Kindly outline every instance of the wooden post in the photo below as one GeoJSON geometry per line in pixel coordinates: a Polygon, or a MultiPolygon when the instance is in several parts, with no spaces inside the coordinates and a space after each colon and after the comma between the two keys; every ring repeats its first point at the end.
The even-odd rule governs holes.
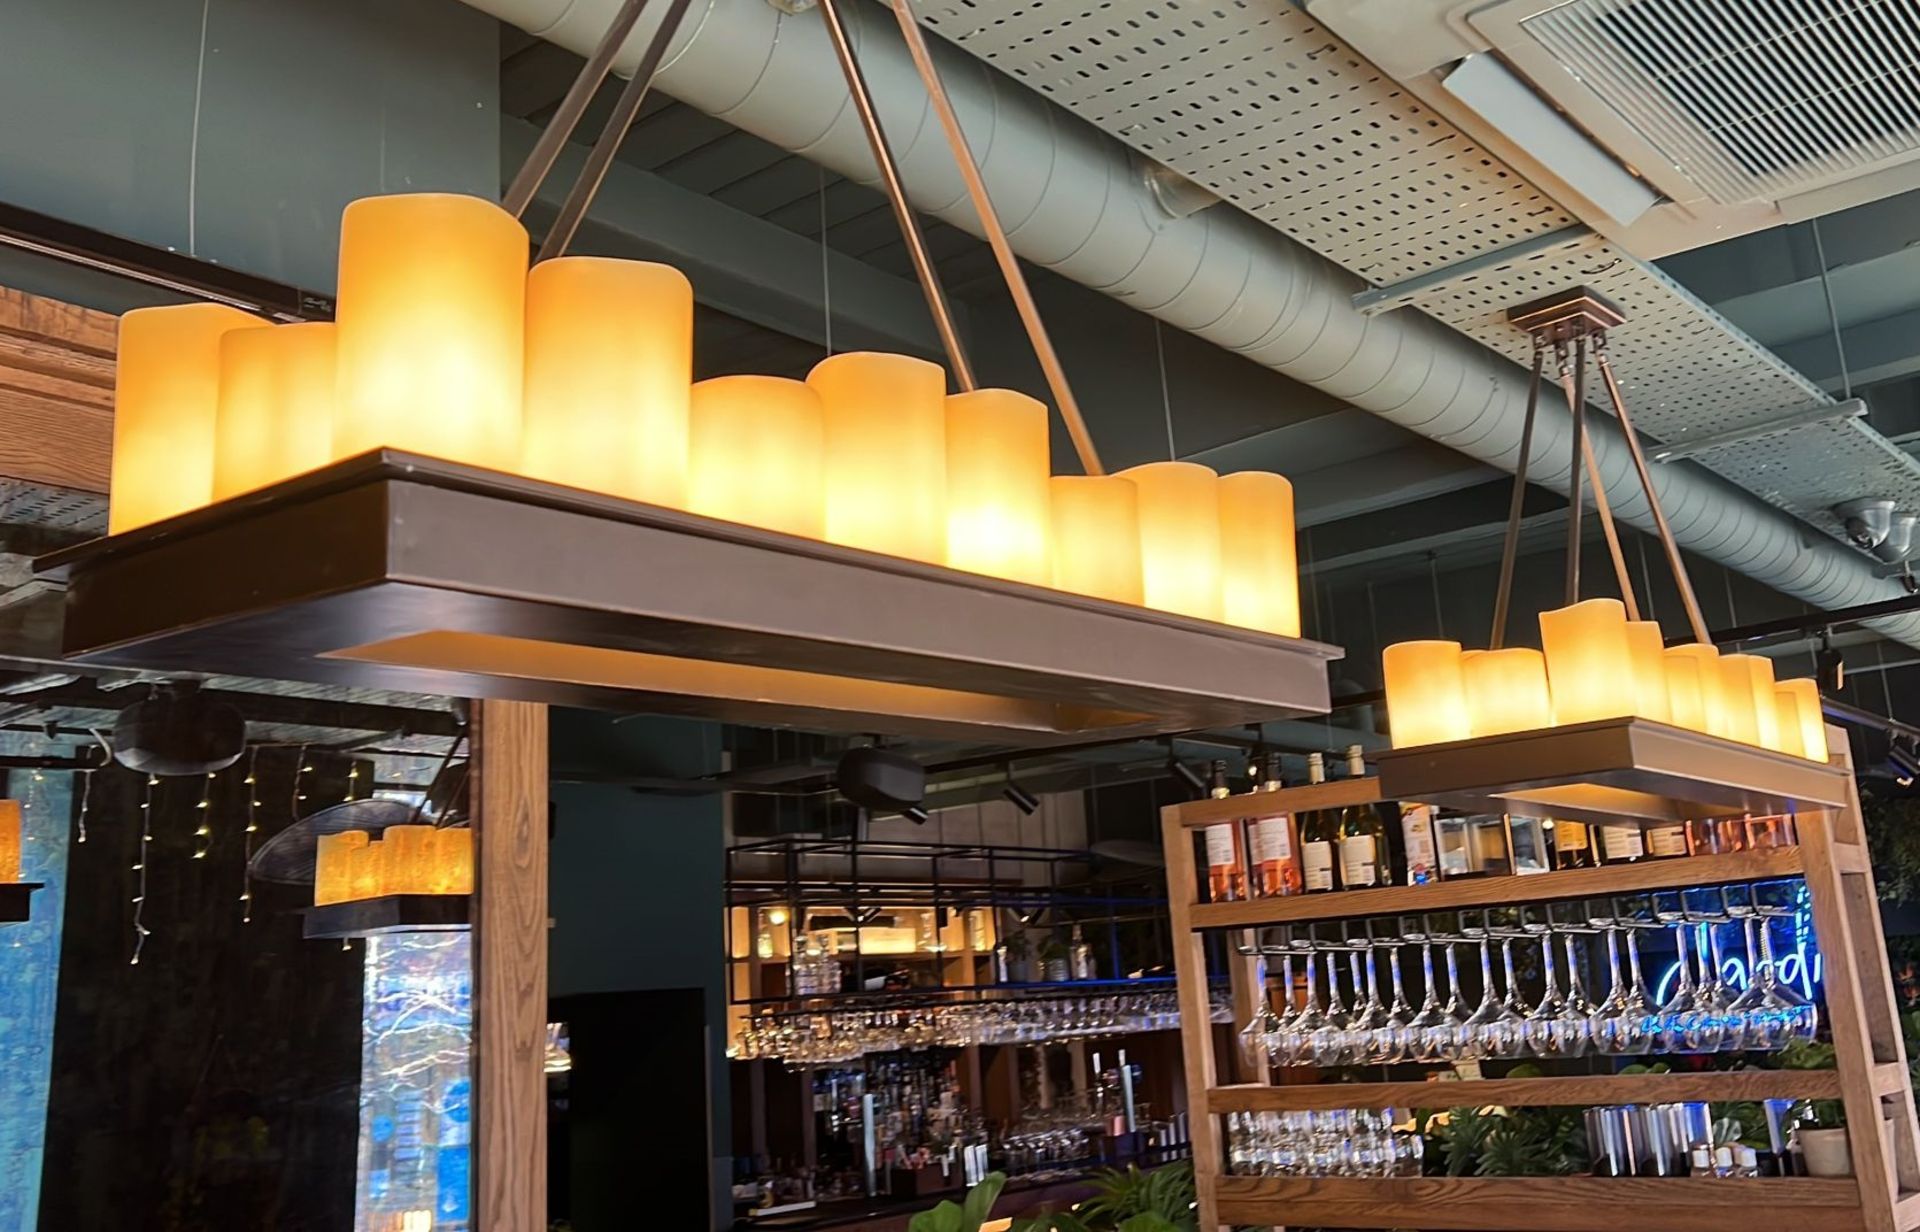
{"type": "Polygon", "coordinates": [[[1191,904],[1196,892],[1197,873],[1193,839],[1183,824],[1181,805],[1163,807],[1162,822],[1179,1005],[1182,1027],[1184,1071],[1189,1117],[1189,1130],[1202,1232],[1222,1226],[1217,1215],[1216,1184],[1223,1165],[1218,1125],[1207,1100],[1216,1078],[1210,996],[1203,935],[1193,929],[1191,904]]]}
{"type": "Polygon", "coordinates": [[[473,704],[471,794],[476,850],[476,891],[473,910],[475,1000],[473,1189],[476,1232],[532,1232],[547,1225],[545,1041],[548,950],[548,715],[544,704],[479,700],[473,704]]]}

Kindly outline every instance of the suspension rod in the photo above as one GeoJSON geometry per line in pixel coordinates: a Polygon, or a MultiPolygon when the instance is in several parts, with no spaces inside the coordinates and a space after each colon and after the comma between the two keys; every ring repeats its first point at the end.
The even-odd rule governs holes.
{"type": "Polygon", "coordinates": [[[612,62],[636,23],[647,0],[625,0],[610,25],[581,69],[504,194],[503,207],[517,217],[524,214],[611,68],[612,62]]]}
{"type": "Polygon", "coordinates": [[[1489,649],[1502,649],[1507,623],[1533,436],[1541,391],[1545,350],[1536,340],[1530,377],[1525,415],[1504,540],[1489,649]]]}

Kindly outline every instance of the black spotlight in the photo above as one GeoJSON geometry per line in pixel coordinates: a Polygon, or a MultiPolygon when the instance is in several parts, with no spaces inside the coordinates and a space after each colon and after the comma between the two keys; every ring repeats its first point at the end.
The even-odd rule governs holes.
{"type": "Polygon", "coordinates": [[[1823,692],[1838,693],[1845,688],[1845,662],[1842,653],[1831,645],[1830,633],[1822,632],[1820,648],[1815,652],[1816,677],[1823,692]]]}
{"type": "Polygon", "coordinates": [[[1014,781],[1011,777],[1011,769],[1009,765],[1006,769],[1006,780],[1002,794],[1005,799],[1012,804],[1024,815],[1031,815],[1039,809],[1039,802],[1037,798],[1014,781]]]}
{"type": "Polygon", "coordinates": [[[924,825],[930,820],[930,813],[925,809],[917,805],[911,805],[900,810],[900,814],[918,825],[924,825]]]}
{"type": "Polygon", "coordinates": [[[1911,740],[1896,739],[1891,746],[1887,758],[1887,763],[1899,785],[1904,787],[1912,786],[1916,778],[1920,776],[1920,746],[1911,740]]]}
{"type": "Polygon", "coordinates": [[[113,745],[116,759],[131,770],[158,776],[208,775],[233,765],[244,752],[246,728],[243,716],[236,707],[204,697],[198,681],[177,681],[163,691],[121,710],[115,724],[113,745]]]}
{"type": "MultiPolygon", "coordinates": [[[[849,750],[839,759],[834,775],[834,785],[846,799],[863,808],[878,812],[897,812],[910,816],[909,808],[918,808],[925,799],[926,776],[924,767],[910,758],[876,747],[862,747],[849,750]]],[[[925,822],[927,814],[922,811],[915,820],[925,822]]]]}
{"type": "Polygon", "coordinates": [[[1171,773],[1180,780],[1197,796],[1206,796],[1208,789],[1206,779],[1189,765],[1170,754],[1168,765],[1171,773]]]}

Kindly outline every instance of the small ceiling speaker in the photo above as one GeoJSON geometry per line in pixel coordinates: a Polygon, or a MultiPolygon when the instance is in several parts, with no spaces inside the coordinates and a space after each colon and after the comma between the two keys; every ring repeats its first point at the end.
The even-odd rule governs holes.
{"type": "Polygon", "coordinates": [[[121,711],[115,723],[113,746],[116,760],[134,771],[162,777],[211,774],[235,764],[245,750],[246,722],[237,707],[205,698],[197,681],[176,681],[162,691],[121,711]]]}

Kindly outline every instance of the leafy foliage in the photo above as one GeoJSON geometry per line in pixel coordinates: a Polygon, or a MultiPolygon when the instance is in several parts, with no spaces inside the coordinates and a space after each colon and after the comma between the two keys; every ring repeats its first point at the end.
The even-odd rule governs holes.
{"type": "Polygon", "coordinates": [[[908,1232],[977,1232],[990,1215],[992,1207],[1008,1179],[1003,1173],[993,1172],[966,1194],[961,1205],[945,1199],[931,1210],[914,1215],[908,1224],[908,1232]]]}
{"type": "Polygon", "coordinates": [[[1862,796],[1862,810],[1869,850],[1879,896],[1883,901],[1894,902],[1920,901],[1920,797],[1894,797],[1870,793],[1862,796]]]}
{"type": "Polygon", "coordinates": [[[1533,1176],[1570,1175],[1588,1168],[1588,1150],[1582,1120],[1578,1110],[1557,1108],[1479,1109],[1457,1108],[1428,1122],[1429,1155],[1448,1176],[1533,1176]]]}
{"type": "Polygon", "coordinates": [[[1069,1212],[1046,1213],[1014,1224],[1014,1232],[1197,1232],[1197,1215],[1192,1163],[1183,1161],[1147,1172],[1131,1164],[1124,1170],[1106,1169],[1090,1178],[1096,1192],[1069,1212]]]}

